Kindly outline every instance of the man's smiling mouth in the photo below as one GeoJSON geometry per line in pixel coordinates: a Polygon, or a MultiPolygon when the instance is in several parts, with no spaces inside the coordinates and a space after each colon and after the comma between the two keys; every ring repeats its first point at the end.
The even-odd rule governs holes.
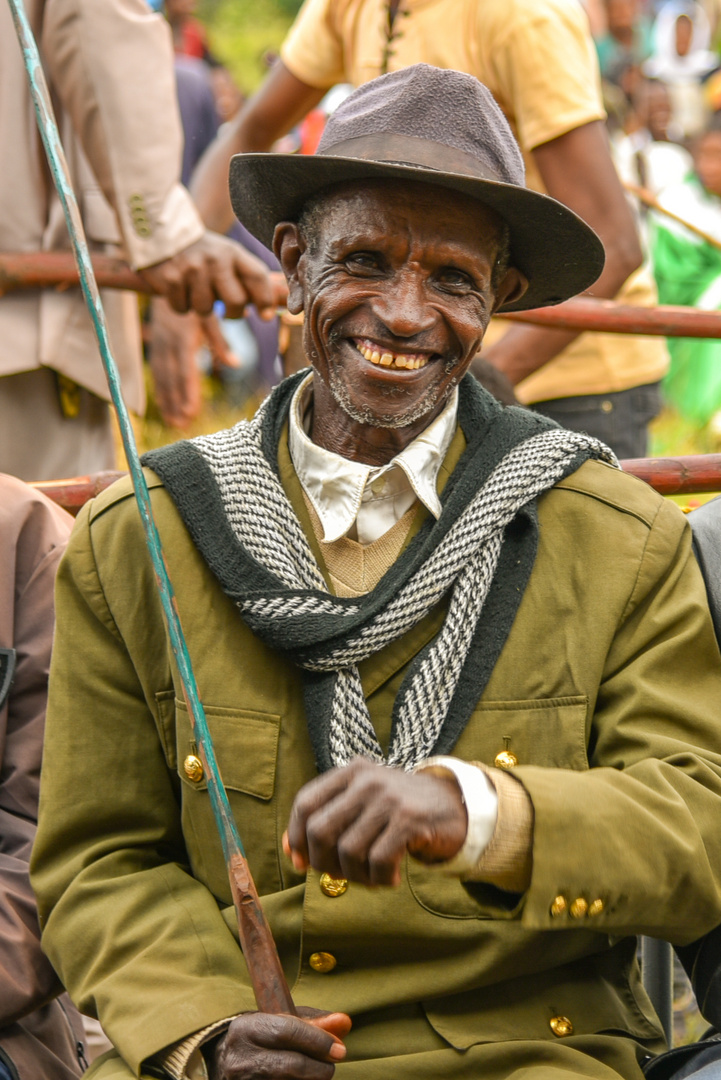
{"type": "Polygon", "coordinates": [[[352,339],[356,348],[365,359],[378,366],[400,370],[416,370],[425,366],[430,358],[427,354],[392,352],[367,339],[352,339]]]}

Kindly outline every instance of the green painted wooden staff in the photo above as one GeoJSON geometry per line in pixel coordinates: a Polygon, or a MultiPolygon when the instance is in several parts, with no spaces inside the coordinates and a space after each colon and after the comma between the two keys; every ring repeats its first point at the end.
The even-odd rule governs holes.
{"type": "Polygon", "coordinates": [[[151,505],[128,413],[121,392],[119,375],[110,347],[104,313],[80,216],[36,44],[21,0],[8,0],[22,50],[40,131],[55,185],[63,207],[84,295],[93,323],[119,426],[147,544],[154,570],[171,645],[177,664],[195,738],[207,780],[207,787],[228,870],[232,895],[238,919],[240,939],[259,1009],[265,1012],[296,1013],[271,932],[263,913],[220,773],[203,707],[200,701],[190,658],[151,505]]]}

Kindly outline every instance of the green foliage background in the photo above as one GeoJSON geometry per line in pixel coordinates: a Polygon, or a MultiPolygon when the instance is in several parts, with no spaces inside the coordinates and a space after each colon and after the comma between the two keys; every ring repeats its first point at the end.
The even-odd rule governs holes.
{"type": "Polygon", "coordinates": [[[268,51],[276,52],[300,6],[301,0],[200,0],[197,13],[208,29],[211,47],[220,60],[227,66],[245,93],[249,93],[257,87],[267,70],[262,58],[268,51]]]}

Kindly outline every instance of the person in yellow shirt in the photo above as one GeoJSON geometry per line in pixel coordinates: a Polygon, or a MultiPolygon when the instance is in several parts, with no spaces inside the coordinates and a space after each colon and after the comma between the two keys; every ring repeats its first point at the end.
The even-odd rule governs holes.
{"type": "MultiPolygon", "coordinates": [[[[473,74],[490,89],[508,119],[525,155],[528,186],[548,193],[577,212],[603,239],[607,267],[592,291],[598,297],[617,297],[625,303],[650,306],[656,299],[653,282],[645,269],[632,215],[609,155],[596,58],[586,14],[576,0],[389,0],[329,0],[306,0],[281,50],[281,59],[259,90],[199,165],[192,191],[207,226],[225,230],[233,219],[227,192],[228,160],[233,153],[265,150],[319,102],[329,87],[344,80],[359,86],[376,76],[420,62],[473,74]]],[[[483,356],[515,384],[517,397],[569,427],[603,438],[621,458],[645,455],[647,424],[659,409],[658,382],[667,369],[668,356],[662,339],[569,333],[515,325],[485,348],[483,356]]]]}

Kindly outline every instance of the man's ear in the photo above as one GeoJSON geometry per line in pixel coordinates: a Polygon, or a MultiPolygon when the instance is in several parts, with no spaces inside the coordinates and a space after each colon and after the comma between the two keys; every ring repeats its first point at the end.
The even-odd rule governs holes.
{"type": "Polygon", "coordinates": [[[493,307],[494,314],[502,305],[517,301],[524,295],[528,287],[528,280],[516,267],[509,267],[499,285],[496,291],[493,307]]]}
{"type": "Polygon", "coordinates": [[[287,308],[291,314],[300,314],[304,308],[305,277],[303,256],[305,252],[306,246],[297,224],[290,222],[281,222],[275,228],[273,240],[273,251],[280,263],[288,283],[288,295],[287,308]]]}

